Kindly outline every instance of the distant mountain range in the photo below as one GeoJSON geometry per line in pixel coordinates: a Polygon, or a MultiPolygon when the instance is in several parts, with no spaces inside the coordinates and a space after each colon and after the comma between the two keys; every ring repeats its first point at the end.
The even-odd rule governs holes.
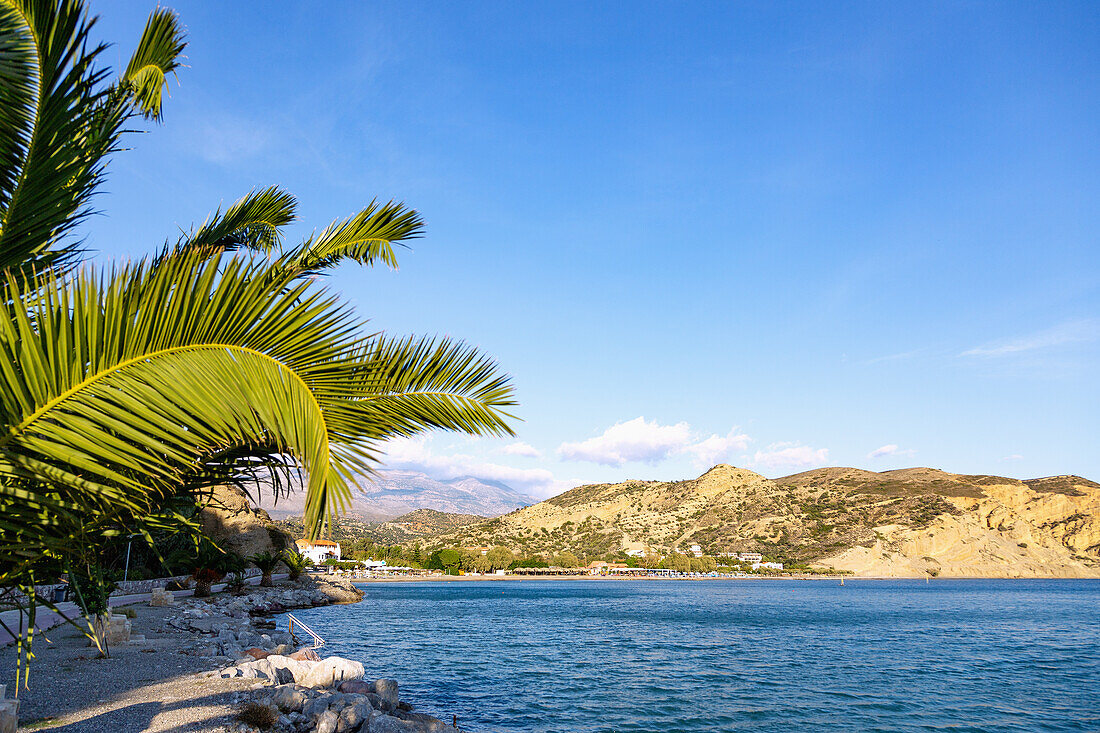
{"type": "MultiPolygon", "coordinates": [[[[452,514],[478,515],[482,517],[493,517],[538,502],[535,498],[520,492],[501,482],[466,476],[444,481],[436,480],[420,472],[401,470],[384,470],[372,479],[363,478],[352,491],[352,502],[346,514],[370,522],[378,522],[399,517],[419,509],[429,509],[452,514]]],[[[260,506],[275,518],[301,516],[304,506],[304,491],[295,491],[288,497],[273,503],[269,495],[260,495],[260,506]]]]}
{"type": "Polygon", "coordinates": [[[661,554],[698,545],[709,554],[753,551],[789,562],[800,561],[870,576],[919,577],[930,575],[965,577],[1100,577],[1100,484],[1074,475],[1025,480],[986,475],[961,475],[928,468],[912,468],[878,473],[851,468],[825,468],[772,480],[745,469],[720,464],[696,479],[670,482],[639,481],[581,486],[537,504],[479,523],[459,527],[435,537],[433,541],[460,546],[504,545],[521,554],[573,552],[582,557],[642,550],[661,554]]]}

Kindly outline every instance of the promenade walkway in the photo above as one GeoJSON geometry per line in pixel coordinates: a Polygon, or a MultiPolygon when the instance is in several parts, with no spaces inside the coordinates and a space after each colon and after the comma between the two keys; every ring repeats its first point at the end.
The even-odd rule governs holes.
{"type": "MultiPolygon", "coordinates": [[[[75,602],[63,602],[57,605],[59,613],[41,606],[37,611],[35,625],[36,635],[40,632],[49,630],[71,619],[80,619],[81,613],[75,602]]],[[[21,616],[19,610],[0,611],[0,619],[7,628],[0,626],[0,647],[7,646],[16,640],[7,629],[19,634],[22,630],[26,615],[21,616]]],[[[110,605],[115,608],[142,602],[148,602],[151,597],[151,592],[134,594],[110,596],[110,605]]],[[[176,599],[191,596],[195,592],[191,589],[171,592],[176,599]]],[[[246,584],[257,585],[262,577],[257,575],[245,579],[246,584]]],[[[221,592],[227,587],[226,583],[212,585],[212,592],[221,592]]],[[[287,578],[287,573],[273,574],[274,581],[287,578]]]]}

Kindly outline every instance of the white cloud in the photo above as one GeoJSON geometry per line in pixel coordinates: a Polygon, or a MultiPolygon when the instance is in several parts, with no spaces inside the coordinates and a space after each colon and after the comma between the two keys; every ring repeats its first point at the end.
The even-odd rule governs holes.
{"type": "Polygon", "coordinates": [[[521,469],[482,460],[468,454],[436,454],[429,447],[427,438],[423,436],[412,438],[401,438],[388,441],[384,447],[386,454],[384,462],[386,468],[402,468],[419,471],[438,479],[450,479],[468,475],[484,479],[500,481],[519,490],[530,492],[541,497],[551,496],[580,484],[556,479],[552,473],[545,469],[521,469]]]}
{"type": "Polygon", "coordinates": [[[1017,338],[988,343],[962,352],[959,356],[970,357],[1003,357],[1030,351],[1058,346],[1066,344],[1093,341],[1100,335],[1100,322],[1092,318],[1065,323],[1055,327],[1017,338]]]}
{"type": "Polygon", "coordinates": [[[507,455],[511,455],[532,458],[541,458],[543,453],[526,442],[518,441],[500,448],[501,452],[507,455]]]}
{"type": "Polygon", "coordinates": [[[752,439],[734,427],[729,432],[725,437],[714,434],[709,437],[683,449],[683,452],[693,455],[693,460],[697,467],[708,468],[718,463],[729,460],[731,453],[745,451],[752,439]]]}
{"type": "Polygon", "coordinates": [[[823,448],[817,449],[790,442],[779,442],[771,444],[763,451],[756,451],[750,463],[751,466],[765,470],[773,470],[779,468],[805,468],[825,464],[828,460],[828,449],[823,448]]]}
{"type": "Polygon", "coordinates": [[[558,454],[568,460],[587,461],[610,466],[620,466],[627,462],[642,462],[654,464],[666,459],[674,453],[682,451],[692,442],[690,426],[685,422],[664,426],[654,421],[646,421],[643,416],[632,420],[616,424],[604,431],[602,435],[580,442],[562,443],[557,450],[558,454]]]}
{"type": "Polygon", "coordinates": [[[1013,454],[1006,456],[1001,459],[1003,461],[1016,461],[1023,460],[1024,456],[1020,454],[1013,454]]]}
{"type": "Polygon", "coordinates": [[[564,442],[556,451],[565,460],[585,461],[611,466],[621,466],[629,462],[655,464],[675,456],[688,455],[699,467],[708,467],[729,458],[732,452],[745,450],[752,439],[734,428],[725,436],[714,434],[703,439],[693,431],[687,422],[661,426],[657,421],[639,417],[612,426],[596,437],[580,442],[564,442]]]}
{"type": "Polygon", "coordinates": [[[897,444],[886,444],[872,451],[868,454],[868,458],[874,459],[893,456],[895,457],[912,456],[917,452],[913,449],[900,449],[897,444]]]}

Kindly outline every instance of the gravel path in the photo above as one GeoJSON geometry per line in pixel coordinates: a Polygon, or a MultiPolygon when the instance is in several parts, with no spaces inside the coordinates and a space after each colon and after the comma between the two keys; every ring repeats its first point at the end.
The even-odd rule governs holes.
{"type": "MultiPolygon", "coordinates": [[[[67,733],[171,733],[223,731],[235,711],[233,693],[248,688],[254,680],[242,681],[203,677],[197,674],[216,668],[215,660],[178,653],[178,647],[187,634],[156,631],[164,617],[175,610],[138,605],[131,631],[146,636],[147,641],[113,647],[110,658],[96,659],[97,651],[79,631],[68,624],[46,633],[51,643],[39,634],[33,644],[36,657],[31,666],[30,689],[21,691],[20,731],[52,730],[67,733]]],[[[15,653],[11,646],[0,651],[0,659],[10,695],[14,687],[15,653]]]]}

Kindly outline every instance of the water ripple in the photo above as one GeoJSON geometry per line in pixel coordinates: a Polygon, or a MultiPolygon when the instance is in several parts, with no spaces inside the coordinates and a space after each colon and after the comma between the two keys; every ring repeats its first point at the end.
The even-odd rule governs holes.
{"type": "Polygon", "coordinates": [[[371,675],[398,678],[406,699],[447,720],[456,713],[463,727],[472,731],[590,733],[621,731],[811,730],[952,731],[1100,731],[1100,581],[939,581],[931,584],[907,581],[849,581],[843,588],[826,581],[605,582],[557,581],[368,584],[364,603],[295,612],[330,641],[328,651],[362,660],[371,675]]]}

